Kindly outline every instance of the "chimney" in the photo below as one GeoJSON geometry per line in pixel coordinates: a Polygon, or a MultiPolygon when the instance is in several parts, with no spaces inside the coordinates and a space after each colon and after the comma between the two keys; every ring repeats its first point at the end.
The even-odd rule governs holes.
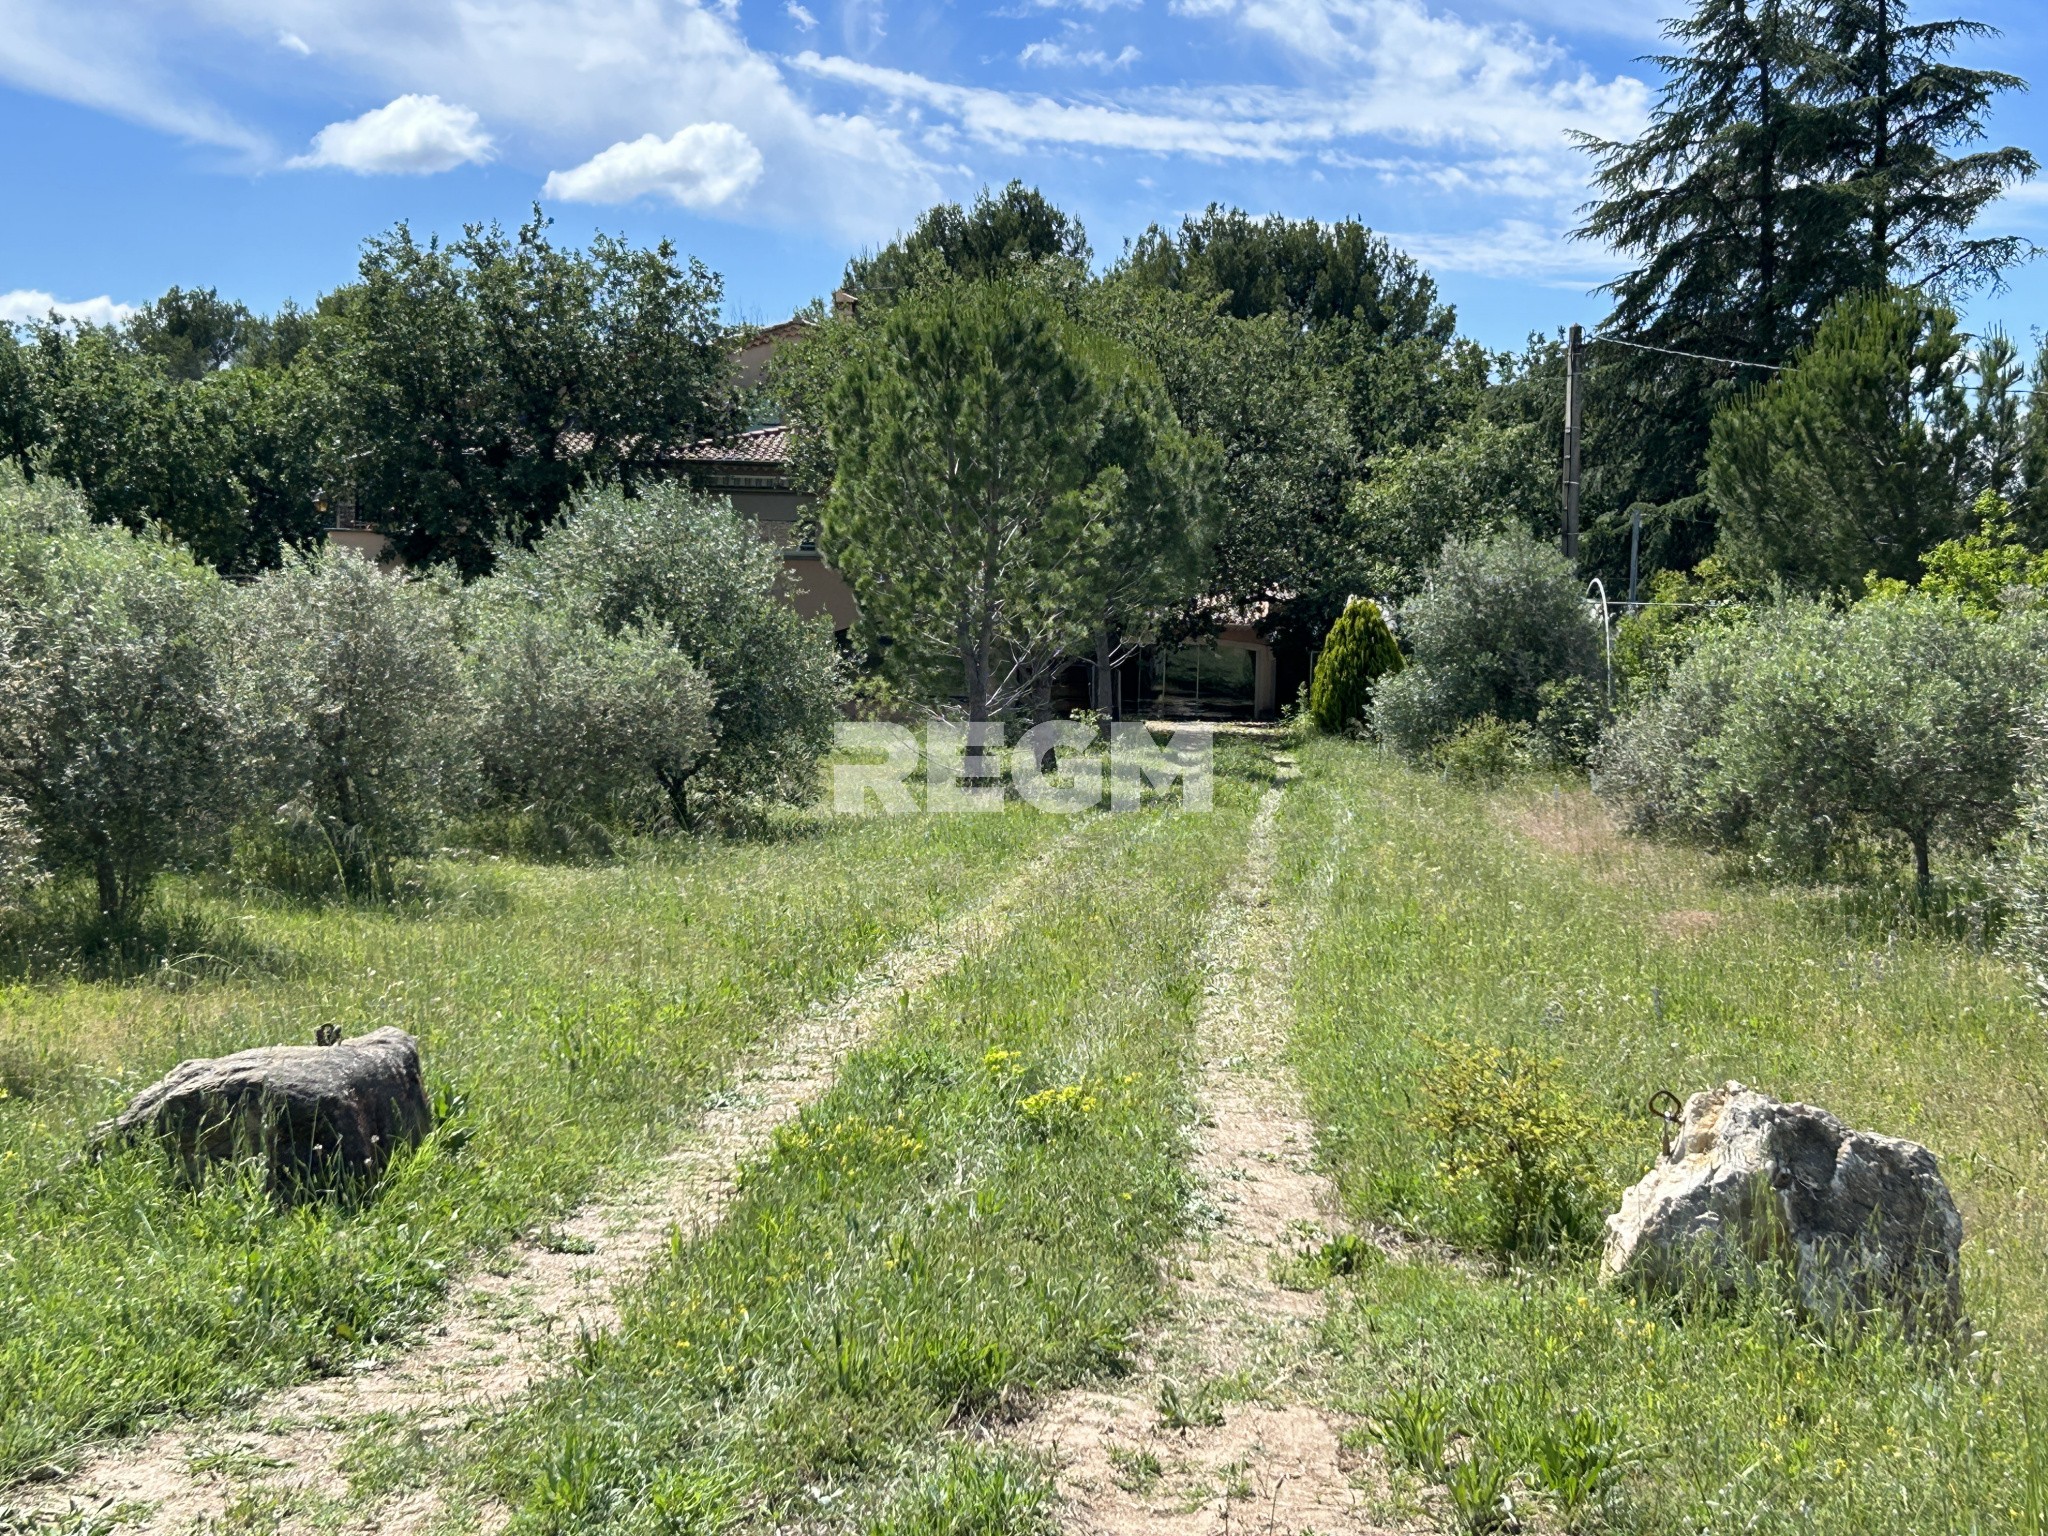
{"type": "Polygon", "coordinates": [[[855,319],[860,298],[849,290],[842,288],[835,291],[832,296],[832,309],[834,318],[855,319]]]}

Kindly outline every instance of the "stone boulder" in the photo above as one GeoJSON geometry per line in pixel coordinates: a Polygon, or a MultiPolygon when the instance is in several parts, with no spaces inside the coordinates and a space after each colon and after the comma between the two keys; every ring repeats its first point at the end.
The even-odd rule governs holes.
{"type": "Polygon", "coordinates": [[[1669,1292],[1707,1283],[1731,1294],[1761,1265],[1776,1263],[1789,1269],[1805,1310],[1826,1320],[1890,1310],[1912,1328],[1953,1326],[1961,1317],[1959,1253],[1963,1224],[1931,1152],[1911,1141],[1851,1130],[1821,1108],[1778,1100],[1734,1081],[1690,1098],[1668,1150],[1608,1218],[1603,1274],[1669,1292]]]}
{"type": "Polygon", "coordinates": [[[136,1097],[120,1115],[94,1129],[94,1151],[116,1143],[153,1139],[167,1147],[193,1182],[213,1163],[256,1157],[264,1162],[273,1191],[295,1199],[379,1176],[396,1149],[416,1144],[432,1127],[432,1110],[423,1082],[417,1041],[404,1031],[386,1027],[353,1039],[311,1047],[260,1047],[219,1058],[186,1061],[136,1097]]]}

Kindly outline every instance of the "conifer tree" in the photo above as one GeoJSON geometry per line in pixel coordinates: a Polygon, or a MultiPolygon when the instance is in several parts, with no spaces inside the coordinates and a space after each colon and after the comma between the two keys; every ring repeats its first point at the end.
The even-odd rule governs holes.
{"type": "Polygon", "coordinates": [[[1823,89],[1831,125],[1833,176],[1860,240],[1860,286],[1872,289],[1899,282],[1951,295],[1998,283],[2003,272],[2028,253],[2028,243],[2015,236],[1970,239],[1968,233],[1981,211],[2012,183],[2032,177],[2038,165],[2031,153],[2016,147],[1950,153],[1982,141],[1986,114],[1998,93],[2025,89],[2025,82],[2009,73],[1961,68],[1949,60],[1959,43],[1996,36],[1988,25],[1959,19],[1913,23],[1905,0],[1832,0],[1825,8],[1823,89]]]}
{"type": "Polygon", "coordinates": [[[1354,598],[1329,632],[1316,665],[1310,690],[1310,712],[1319,730],[1336,733],[1364,720],[1375,683],[1383,676],[1402,670],[1403,658],[1378,604],[1368,599],[1354,598]]]}

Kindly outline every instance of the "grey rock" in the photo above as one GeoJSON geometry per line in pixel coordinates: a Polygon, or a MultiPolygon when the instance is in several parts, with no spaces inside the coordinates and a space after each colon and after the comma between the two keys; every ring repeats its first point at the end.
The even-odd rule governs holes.
{"type": "Polygon", "coordinates": [[[1831,1320],[1889,1310],[1912,1328],[1954,1326],[1961,1318],[1960,1263],[1962,1221],[1931,1152],[1915,1142],[1850,1129],[1827,1111],[1806,1104],[1786,1103],[1732,1081],[1690,1098],[1670,1147],[1645,1178],[1624,1194],[1619,1211],[1608,1217],[1603,1274],[1672,1293],[1705,1282],[1732,1294],[1763,1265],[1777,1263],[1789,1269],[1807,1313],[1831,1320]]]}
{"type": "Polygon", "coordinates": [[[120,1115],[96,1128],[91,1141],[95,1152],[111,1144],[151,1139],[161,1142],[195,1183],[211,1164],[255,1157],[264,1161],[272,1190],[293,1199],[326,1192],[380,1175],[395,1151],[415,1144],[433,1128],[415,1037],[389,1027],[327,1046],[256,1048],[220,1058],[186,1061],[137,1096],[120,1115]]]}

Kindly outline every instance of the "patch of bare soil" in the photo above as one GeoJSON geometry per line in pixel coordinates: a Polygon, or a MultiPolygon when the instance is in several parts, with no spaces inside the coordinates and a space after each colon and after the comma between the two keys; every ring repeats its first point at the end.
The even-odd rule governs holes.
{"type": "Polygon", "coordinates": [[[394,1432],[442,1438],[521,1391],[557,1361],[564,1346],[616,1323],[616,1290],[638,1279],[677,1228],[688,1234],[717,1222],[733,1194],[738,1165],[764,1150],[773,1131],[830,1088],[842,1059],[878,1033],[904,998],[950,973],[967,955],[996,943],[1071,838],[1035,858],[988,897],[951,922],[886,954],[833,1003],[805,1014],[736,1069],[731,1090],[707,1112],[695,1135],[662,1162],[655,1177],[622,1195],[594,1202],[561,1226],[518,1245],[498,1271],[473,1275],[455,1287],[439,1329],[398,1355],[275,1394],[233,1424],[181,1425],[139,1441],[96,1449],[67,1479],[36,1491],[31,1505],[11,1518],[82,1525],[96,1533],[209,1529],[233,1512],[242,1528],[412,1533],[451,1514],[490,1529],[503,1522],[501,1511],[450,1510],[436,1488],[416,1489],[348,1518],[345,1456],[359,1432],[389,1424],[394,1432]]]}
{"type": "Polygon", "coordinates": [[[1616,825],[1604,806],[1583,787],[1568,793],[1554,789],[1550,794],[1495,801],[1508,826],[1548,853],[1594,862],[1624,864],[1637,850],[1616,825]]]}
{"type": "MultiPolygon", "coordinates": [[[[1364,1510],[1374,1486],[1369,1466],[1341,1447],[1344,1421],[1313,1403],[1323,1297],[1279,1285],[1275,1270],[1328,1238],[1337,1211],[1334,1192],[1314,1163],[1314,1138],[1281,1059],[1288,1016],[1286,969],[1291,943],[1284,916],[1270,905],[1274,821],[1283,791],[1276,783],[1259,808],[1242,874],[1220,904],[1203,951],[1207,980],[1196,1032],[1203,1065],[1194,1165],[1206,1203],[1207,1230],[1172,1261],[1177,1283],[1168,1322],[1145,1342],[1137,1375],[1114,1391],[1082,1390],[1057,1398],[1016,1431],[1022,1442],[1045,1453],[1056,1468],[1068,1531],[1104,1536],[1202,1536],[1206,1533],[1366,1533],[1378,1530],[1364,1510]]],[[[1282,782],[1291,775],[1291,762],[1279,757],[1282,782]]]]}

